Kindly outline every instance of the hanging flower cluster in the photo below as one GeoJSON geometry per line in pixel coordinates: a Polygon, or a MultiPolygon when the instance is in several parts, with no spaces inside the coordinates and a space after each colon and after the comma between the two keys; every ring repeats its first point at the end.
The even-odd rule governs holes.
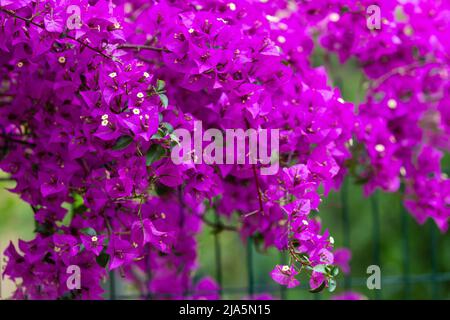
{"type": "MultiPolygon", "coordinates": [[[[370,81],[364,103],[359,106],[357,128],[358,144],[354,145],[355,161],[351,169],[363,184],[367,194],[372,193],[377,187],[390,192],[397,191],[404,181],[404,204],[420,224],[431,217],[442,231],[447,231],[450,214],[450,181],[440,166],[443,155],[450,150],[449,128],[450,122],[449,78],[450,72],[448,51],[450,47],[448,32],[450,25],[450,4],[446,1],[393,1],[359,1],[349,5],[344,1],[337,1],[326,11],[324,23],[320,31],[320,42],[327,49],[338,54],[342,63],[354,56],[370,81]],[[368,28],[366,21],[368,14],[365,9],[371,5],[377,5],[380,13],[378,28],[368,28]]],[[[313,4],[319,6],[319,1],[313,4]]]]}
{"type": "MultiPolygon", "coordinates": [[[[218,285],[209,277],[193,283],[192,276],[198,266],[196,236],[206,223],[219,231],[226,229],[238,231],[244,241],[253,241],[264,248],[275,247],[290,254],[289,265],[276,265],[270,276],[277,282],[290,288],[299,285],[298,274],[308,272],[312,291],[336,287],[337,264],[348,273],[349,252],[333,248],[334,241],[316,216],[322,198],[342,182],[352,155],[349,148],[354,134],[368,147],[358,156],[369,191],[378,185],[390,191],[398,188],[401,172],[407,180],[407,205],[420,219],[432,216],[443,228],[448,219],[448,184],[439,171],[440,148],[448,146],[448,76],[441,67],[446,61],[445,45],[431,25],[398,25],[391,27],[397,34],[407,26],[424,34],[416,39],[404,32],[386,48],[369,48],[368,44],[385,41],[383,33],[375,34],[364,29],[364,12],[340,1],[303,1],[201,0],[197,1],[103,0],[0,1],[0,135],[1,151],[0,166],[17,184],[13,191],[33,207],[37,234],[34,240],[9,246],[5,253],[8,260],[4,275],[20,282],[14,297],[33,299],[79,298],[96,299],[102,296],[101,282],[110,270],[117,270],[145,295],[154,294],[159,298],[218,298],[218,285]],[[195,134],[195,122],[201,120],[204,128],[253,130],[280,129],[279,153],[271,152],[281,167],[272,175],[261,175],[261,164],[208,164],[197,160],[203,155],[192,153],[193,163],[174,164],[170,151],[181,142],[173,131],[182,128],[195,134]],[[343,100],[338,90],[331,87],[324,67],[311,68],[310,57],[314,46],[313,35],[320,29],[322,45],[345,56],[357,55],[376,84],[356,117],[353,105],[343,100]],[[421,64],[398,57],[400,51],[422,51],[433,43],[433,50],[421,64]],[[81,269],[81,289],[69,289],[67,268],[74,264],[81,269]],[[230,222],[214,224],[205,215],[211,209],[230,222]],[[361,22],[359,36],[348,40],[344,30],[361,22]],[[405,72],[414,64],[414,75],[405,72]],[[424,40],[434,34],[434,42],[424,40]]],[[[416,14],[416,6],[404,6],[406,13],[416,14]]]]}

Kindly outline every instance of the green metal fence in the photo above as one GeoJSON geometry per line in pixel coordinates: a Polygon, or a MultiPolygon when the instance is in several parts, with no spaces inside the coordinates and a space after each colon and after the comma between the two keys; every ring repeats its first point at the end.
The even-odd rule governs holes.
{"type": "MultiPolygon", "coordinates": [[[[338,278],[338,292],[349,291],[361,292],[370,299],[450,299],[450,238],[439,231],[432,221],[420,227],[403,207],[400,194],[390,196],[389,202],[384,201],[387,195],[377,192],[368,199],[364,199],[362,195],[353,196],[358,188],[346,181],[340,192],[333,195],[325,203],[333,204],[331,211],[335,220],[331,229],[340,235],[335,237],[341,246],[354,249],[362,245],[353,241],[355,233],[364,234],[368,245],[355,251],[367,256],[365,265],[358,265],[354,268],[357,261],[352,265],[353,269],[359,269],[359,275],[345,275],[338,278]],[[381,266],[381,290],[368,290],[366,283],[368,275],[363,272],[369,264],[381,266]],[[390,244],[391,239],[385,239],[383,235],[387,228],[394,230],[400,240],[390,244]],[[367,207],[369,212],[355,208],[354,199],[360,199],[359,206],[367,207]],[[384,254],[387,248],[389,250],[393,247],[397,248],[391,256],[384,254]],[[364,218],[367,223],[358,222],[358,231],[352,223],[364,218]],[[386,215],[386,205],[390,212],[386,215]],[[421,270],[415,270],[419,264],[421,270]],[[395,208],[392,202],[397,202],[395,208]],[[365,230],[360,230],[362,224],[365,230]],[[385,268],[386,263],[391,267],[385,268]],[[370,211],[370,217],[366,216],[370,211]]],[[[229,271],[225,265],[225,249],[221,239],[225,235],[212,231],[210,248],[214,253],[209,263],[211,267],[205,273],[214,277],[220,287],[220,295],[224,298],[254,297],[262,293],[268,293],[278,299],[328,299],[332,297],[330,293],[309,294],[307,281],[303,281],[299,287],[287,289],[278,285],[271,280],[266,267],[261,267],[259,258],[264,257],[264,253],[256,252],[252,238],[241,247],[245,254],[241,259],[239,253],[236,253],[236,260],[244,260],[241,266],[245,271],[246,278],[237,285],[228,285],[225,275],[229,271]]],[[[109,299],[121,299],[152,298],[154,294],[144,297],[124,292],[117,284],[121,282],[118,276],[111,272],[109,284],[109,299]]],[[[272,263],[285,263],[288,257],[283,253],[270,256],[272,263]]],[[[220,223],[220,217],[215,215],[216,223],[220,223]]]]}

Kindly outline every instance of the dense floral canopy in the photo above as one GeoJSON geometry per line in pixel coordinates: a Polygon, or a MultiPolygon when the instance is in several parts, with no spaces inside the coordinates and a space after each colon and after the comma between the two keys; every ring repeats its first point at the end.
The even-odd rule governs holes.
{"type": "Polygon", "coordinates": [[[193,291],[192,298],[203,298],[196,290],[217,291],[217,286],[209,277],[193,284],[192,275],[197,267],[196,236],[207,221],[206,212],[212,210],[225,218],[237,217],[237,226],[219,225],[215,227],[236,229],[245,241],[250,237],[261,239],[262,246],[290,252],[290,264],[275,266],[271,274],[274,281],[292,288],[298,284],[297,273],[309,272],[311,289],[335,288],[336,264],[347,273],[348,251],[333,248],[334,240],[316,217],[322,199],[350,173],[363,185],[368,194],[379,188],[393,193],[404,186],[404,204],[420,224],[431,217],[443,232],[447,230],[450,213],[450,183],[439,167],[444,153],[450,149],[450,110],[449,53],[450,4],[446,1],[365,1],[205,0],[194,1],[110,0],[0,0],[0,168],[18,183],[12,191],[33,207],[36,224],[36,239],[7,247],[5,254],[9,261],[3,275],[20,281],[14,298],[100,298],[107,271],[116,269],[143,292],[155,292],[177,298],[193,291]],[[221,129],[280,129],[280,169],[276,175],[261,175],[257,165],[173,164],[169,151],[179,142],[172,132],[180,127],[193,132],[195,120],[201,120],[204,127],[221,129]],[[354,58],[369,80],[366,98],[360,106],[344,101],[338,89],[332,87],[325,67],[312,68],[311,55],[317,46],[337,55],[342,63],[354,58]],[[69,290],[66,285],[69,265],[79,265],[82,271],[81,290],[69,290]],[[378,4],[381,14],[381,29],[368,29],[366,7],[378,4]],[[142,280],[139,272],[151,270],[151,279],[142,280]]]}

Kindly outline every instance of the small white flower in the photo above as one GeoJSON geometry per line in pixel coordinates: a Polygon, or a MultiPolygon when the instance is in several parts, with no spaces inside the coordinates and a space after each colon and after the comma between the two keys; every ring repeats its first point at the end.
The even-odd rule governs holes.
{"type": "Polygon", "coordinates": [[[353,143],[353,139],[349,139],[347,142],[349,146],[353,146],[354,142],[353,143]]]}
{"type": "Polygon", "coordinates": [[[101,125],[103,126],[107,126],[109,123],[109,121],[105,119],[105,120],[102,121],[101,125]]]}
{"type": "Polygon", "coordinates": [[[110,79],[111,78],[115,78],[117,75],[117,73],[115,72],[113,72],[109,74],[110,79]]]}
{"type": "Polygon", "coordinates": [[[132,110],[135,115],[139,115],[140,114],[140,110],[136,108],[135,108],[132,110]]]}
{"type": "Polygon", "coordinates": [[[335,242],[334,238],[333,238],[331,235],[329,239],[330,243],[330,244],[334,244],[335,242]]]}
{"type": "Polygon", "coordinates": [[[385,146],[381,144],[377,144],[375,147],[375,149],[377,152],[381,152],[380,153],[385,151],[385,146]]]}
{"type": "Polygon", "coordinates": [[[287,265],[283,265],[281,269],[282,272],[286,272],[290,271],[290,267],[287,265]]]}
{"type": "Polygon", "coordinates": [[[405,176],[406,175],[406,171],[405,167],[402,166],[400,169],[400,172],[401,176],[405,176]]]}
{"type": "Polygon", "coordinates": [[[229,3],[228,6],[229,7],[231,11],[235,11],[236,9],[236,5],[233,3],[229,3]]]}
{"type": "Polygon", "coordinates": [[[187,31],[191,34],[195,32],[196,31],[192,28],[191,28],[187,31]]]}
{"type": "Polygon", "coordinates": [[[280,20],[280,18],[275,16],[270,15],[266,15],[266,19],[270,22],[279,22],[280,20]]]}
{"type": "Polygon", "coordinates": [[[145,78],[149,78],[150,76],[151,75],[147,72],[144,72],[143,75],[145,78]]]}
{"type": "Polygon", "coordinates": [[[101,119],[102,117],[102,120],[107,120],[109,116],[107,115],[109,114],[106,114],[102,115],[101,119]]]}
{"type": "Polygon", "coordinates": [[[395,109],[397,106],[397,101],[394,99],[389,99],[387,103],[387,104],[390,109],[395,109]]]}
{"type": "Polygon", "coordinates": [[[331,13],[329,16],[329,20],[333,22],[336,22],[340,20],[340,15],[337,13],[331,13]]]}
{"type": "Polygon", "coordinates": [[[407,36],[411,36],[414,32],[413,28],[410,26],[406,26],[403,31],[405,32],[403,33],[407,36]]]}
{"type": "Polygon", "coordinates": [[[283,23],[278,23],[278,28],[281,30],[287,30],[288,28],[287,24],[283,23]]]}
{"type": "Polygon", "coordinates": [[[138,92],[137,95],[138,98],[143,98],[144,96],[145,95],[141,92],[138,92]]]}
{"type": "Polygon", "coordinates": [[[58,62],[61,64],[64,64],[66,62],[66,58],[63,56],[62,56],[58,58],[58,62]]]}
{"type": "Polygon", "coordinates": [[[277,37],[277,41],[280,43],[282,43],[282,44],[286,42],[286,38],[283,36],[281,35],[277,37]]]}

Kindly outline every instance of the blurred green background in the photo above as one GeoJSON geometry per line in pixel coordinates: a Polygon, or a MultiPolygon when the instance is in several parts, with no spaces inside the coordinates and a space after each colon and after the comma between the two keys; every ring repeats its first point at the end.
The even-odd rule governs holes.
{"type": "MultiPolygon", "coordinates": [[[[0,259],[3,271],[5,263],[3,256],[3,252],[8,245],[10,241],[16,244],[18,239],[30,240],[34,238],[33,232],[34,228],[34,224],[33,213],[31,207],[20,199],[17,195],[11,193],[6,189],[15,187],[15,183],[0,180],[0,259]]],[[[1,298],[6,298],[10,296],[15,287],[14,283],[6,279],[1,282],[1,298]]],[[[0,171],[0,179],[4,179],[8,176],[0,171]]]]}
{"type": "MultiPolygon", "coordinates": [[[[338,287],[335,294],[350,290],[358,292],[370,299],[405,299],[409,298],[424,299],[450,299],[450,237],[439,232],[432,221],[420,227],[402,207],[400,194],[384,194],[379,192],[371,199],[363,197],[361,186],[355,186],[350,178],[346,182],[346,194],[334,192],[323,202],[319,215],[325,227],[329,229],[335,240],[336,248],[347,246],[352,250],[351,277],[344,278],[341,272],[338,278],[338,287]],[[368,290],[366,284],[368,265],[379,264],[381,268],[382,286],[381,290],[368,290]],[[343,197],[348,198],[347,208],[343,206],[343,197]],[[374,211],[374,204],[378,206],[378,210],[374,211]]],[[[270,293],[276,297],[282,297],[290,299],[327,299],[332,296],[328,293],[314,294],[307,292],[307,282],[304,278],[301,286],[294,289],[283,289],[271,280],[269,274],[276,263],[282,263],[283,258],[275,249],[260,253],[252,248],[252,273],[249,272],[248,250],[235,233],[224,231],[217,235],[221,251],[221,270],[218,270],[215,241],[211,228],[205,227],[199,238],[199,269],[195,275],[197,279],[210,274],[214,279],[221,272],[225,299],[240,299],[247,296],[252,288],[254,294],[270,293]]],[[[15,183],[0,181],[0,249],[2,253],[9,241],[16,242],[18,238],[28,240],[33,238],[33,217],[31,208],[17,197],[5,190],[14,186],[15,183]]],[[[314,55],[313,65],[325,64],[332,77],[332,83],[340,88],[345,100],[359,103],[364,96],[365,78],[356,68],[356,64],[353,60],[343,66],[338,64],[334,56],[326,56],[319,50],[314,55]]],[[[119,297],[131,293],[132,289],[118,280],[116,284],[119,297]]],[[[14,284],[3,280],[2,291],[3,298],[8,297],[14,288],[14,284]]],[[[450,162],[447,154],[443,167],[450,168],[450,162]]]]}

